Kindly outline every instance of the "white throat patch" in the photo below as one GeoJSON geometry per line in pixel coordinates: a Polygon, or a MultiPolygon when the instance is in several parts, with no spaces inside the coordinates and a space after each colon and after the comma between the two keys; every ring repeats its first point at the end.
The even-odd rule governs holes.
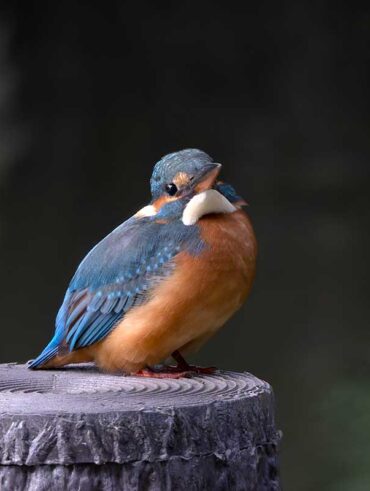
{"type": "Polygon", "coordinates": [[[185,225],[193,225],[204,215],[215,213],[231,213],[237,210],[221,193],[213,189],[211,189],[195,195],[186,206],[183,212],[182,221],[185,225]]]}

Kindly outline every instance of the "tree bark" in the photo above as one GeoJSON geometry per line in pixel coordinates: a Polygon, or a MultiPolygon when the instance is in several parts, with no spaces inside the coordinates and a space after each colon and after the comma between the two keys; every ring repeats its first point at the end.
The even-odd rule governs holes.
{"type": "Polygon", "coordinates": [[[275,429],[273,392],[269,385],[250,374],[222,371],[209,375],[177,380],[115,376],[99,373],[93,365],[71,366],[61,370],[29,371],[25,365],[8,364],[0,366],[0,490],[60,491],[73,490],[122,490],[126,491],[198,490],[267,491],[280,489],[277,468],[277,446],[280,434],[275,429]]]}

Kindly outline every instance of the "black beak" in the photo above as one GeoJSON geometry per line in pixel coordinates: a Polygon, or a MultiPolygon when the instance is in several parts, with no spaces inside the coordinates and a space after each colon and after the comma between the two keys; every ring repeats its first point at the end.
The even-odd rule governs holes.
{"type": "Polygon", "coordinates": [[[222,165],[218,163],[210,163],[203,166],[200,172],[195,176],[191,182],[191,187],[198,193],[212,188],[214,185],[221,170],[222,165]]]}

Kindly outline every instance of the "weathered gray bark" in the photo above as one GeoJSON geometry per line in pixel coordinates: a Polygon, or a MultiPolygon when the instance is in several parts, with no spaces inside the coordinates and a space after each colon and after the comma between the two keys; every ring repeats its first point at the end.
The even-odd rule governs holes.
{"type": "Polygon", "coordinates": [[[275,428],[273,395],[270,385],[247,373],[219,372],[211,376],[199,376],[189,379],[171,380],[103,375],[91,366],[69,367],[63,370],[45,371],[31,371],[22,365],[0,365],[0,490],[81,490],[141,490],[146,491],[169,490],[244,490],[279,490],[277,471],[277,452],[278,434],[275,428]]]}

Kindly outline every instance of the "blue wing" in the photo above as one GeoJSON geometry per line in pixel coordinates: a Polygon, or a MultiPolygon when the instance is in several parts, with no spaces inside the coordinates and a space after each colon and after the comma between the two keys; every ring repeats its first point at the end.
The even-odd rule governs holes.
{"type": "Polygon", "coordinates": [[[49,344],[39,356],[30,363],[30,368],[37,368],[56,355],[62,347],[71,351],[91,345],[103,339],[130,309],[145,302],[151,289],[174,270],[175,264],[173,260],[178,253],[186,250],[193,254],[199,253],[204,246],[197,226],[185,226],[178,220],[166,224],[160,223],[153,218],[131,218],[116,229],[92,249],[81,263],[72,279],[57,317],[55,335],[49,344]]]}

